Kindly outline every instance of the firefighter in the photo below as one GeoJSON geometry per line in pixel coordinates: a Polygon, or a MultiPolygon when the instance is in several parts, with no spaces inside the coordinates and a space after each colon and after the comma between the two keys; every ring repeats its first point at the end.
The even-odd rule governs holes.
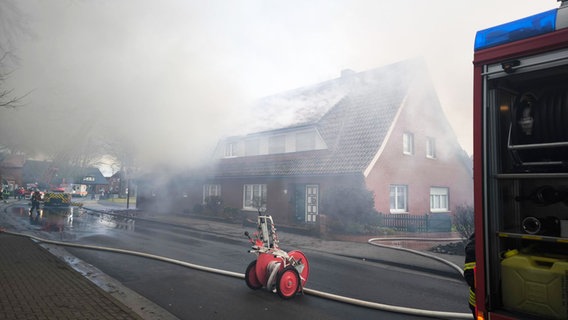
{"type": "Polygon", "coordinates": [[[17,192],[18,196],[18,200],[21,200],[25,198],[25,189],[23,187],[19,187],[18,191],[17,192]]]}
{"type": "Polygon", "coordinates": [[[474,269],[476,265],[475,248],[475,232],[469,237],[465,247],[465,256],[464,273],[464,277],[466,281],[469,286],[469,297],[468,301],[469,305],[475,320],[476,316],[476,307],[475,284],[475,278],[474,269]]]}
{"type": "Polygon", "coordinates": [[[29,211],[31,215],[34,209],[34,207],[37,211],[38,216],[40,212],[39,210],[41,198],[41,194],[40,194],[39,190],[36,189],[32,194],[31,196],[31,200],[32,206],[29,211]]]}

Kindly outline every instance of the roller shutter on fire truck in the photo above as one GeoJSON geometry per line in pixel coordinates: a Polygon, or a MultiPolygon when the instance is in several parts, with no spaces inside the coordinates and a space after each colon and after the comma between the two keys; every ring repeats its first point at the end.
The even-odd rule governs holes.
{"type": "Polygon", "coordinates": [[[476,34],[474,61],[474,160],[476,255],[477,260],[476,289],[478,319],[568,319],[568,2],[562,2],[559,8],[506,24],[480,31],[476,34]]]}

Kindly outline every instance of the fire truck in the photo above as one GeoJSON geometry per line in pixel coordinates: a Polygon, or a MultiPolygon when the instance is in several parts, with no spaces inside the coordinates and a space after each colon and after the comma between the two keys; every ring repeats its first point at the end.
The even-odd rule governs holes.
{"type": "Polygon", "coordinates": [[[68,193],[72,195],[72,197],[84,197],[88,196],[87,185],[83,184],[61,184],[60,183],[59,188],[62,192],[64,192],[68,193]]]}
{"type": "Polygon", "coordinates": [[[477,32],[474,47],[474,181],[476,261],[475,284],[477,320],[488,319],[568,319],[568,0],[563,0],[558,8],[477,32]]]}

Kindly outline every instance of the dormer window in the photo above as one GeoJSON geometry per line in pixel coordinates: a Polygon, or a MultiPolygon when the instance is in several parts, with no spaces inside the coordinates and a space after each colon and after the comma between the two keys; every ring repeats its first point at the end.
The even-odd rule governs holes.
{"type": "Polygon", "coordinates": [[[296,134],[296,151],[302,151],[313,150],[315,149],[315,145],[316,139],[315,131],[310,131],[306,132],[300,132],[296,134]]]}
{"type": "Polygon", "coordinates": [[[260,147],[260,140],[258,139],[250,139],[245,141],[245,155],[248,156],[252,156],[259,155],[260,147]]]}
{"type": "Polygon", "coordinates": [[[318,132],[317,128],[309,127],[304,127],[300,128],[285,129],[253,134],[241,137],[232,137],[224,141],[224,143],[219,145],[215,152],[218,157],[228,158],[248,156],[270,155],[326,149],[327,145],[318,132]]]}
{"type": "Polygon", "coordinates": [[[278,135],[274,136],[270,136],[268,142],[269,154],[285,153],[286,151],[286,136],[284,135],[278,135]]]}
{"type": "Polygon", "coordinates": [[[227,142],[225,146],[225,154],[224,152],[225,157],[233,157],[237,156],[236,151],[237,147],[235,142],[227,142]]]}

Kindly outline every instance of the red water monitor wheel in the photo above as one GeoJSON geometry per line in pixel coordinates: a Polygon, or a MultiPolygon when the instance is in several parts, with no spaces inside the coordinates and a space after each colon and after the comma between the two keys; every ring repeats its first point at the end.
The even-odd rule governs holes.
{"type": "Polygon", "coordinates": [[[298,250],[294,250],[294,251],[287,252],[289,256],[294,258],[296,261],[300,261],[303,265],[303,269],[299,273],[301,281],[301,286],[304,287],[308,279],[309,273],[309,263],[307,258],[302,252],[298,250]]]}
{"type": "Polygon", "coordinates": [[[279,271],[277,277],[276,286],[277,292],[280,297],[284,299],[290,299],[294,297],[300,288],[300,278],[298,272],[293,266],[289,266],[279,271]]]}
{"type": "Polygon", "coordinates": [[[261,288],[263,286],[261,282],[258,279],[256,273],[256,260],[255,260],[250,263],[246,269],[245,276],[245,281],[247,285],[250,289],[256,290],[261,288]]]}
{"type": "Polygon", "coordinates": [[[276,261],[277,262],[282,262],[282,259],[278,258],[275,257],[274,254],[266,253],[262,253],[257,257],[256,270],[256,274],[257,278],[262,285],[262,286],[266,287],[268,279],[269,276],[267,271],[268,265],[272,262],[276,261]]]}

